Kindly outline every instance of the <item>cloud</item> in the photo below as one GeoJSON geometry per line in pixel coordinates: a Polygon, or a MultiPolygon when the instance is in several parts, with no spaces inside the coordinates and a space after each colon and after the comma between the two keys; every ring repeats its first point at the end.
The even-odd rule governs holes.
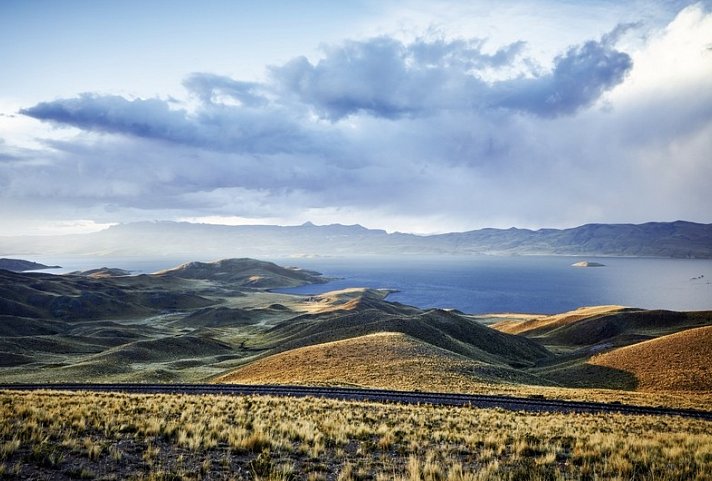
{"type": "Polygon", "coordinates": [[[590,41],[579,47],[574,47],[556,59],[554,70],[540,76],[523,76],[510,80],[486,82],[487,70],[511,67],[526,45],[521,41],[507,45],[492,53],[483,53],[484,40],[419,40],[406,44],[389,37],[379,37],[363,41],[351,41],[326,49],[326,55],[314,65],[303,56],[271,69],[271,83],[246,82],[208,73],[194,73],[184,80],[184,85],[202,104],[194,114],[173,107],[171,102],[155,98],[130,100],[120,96],[104,96],[86,93],[74,98],[44,102],[22,110],[22,114],[38,119],[94,131],[129,135],[224,150],[267,152],[300,150],[310,137],[300,119],[306,109],[312,109],[321,117],[336,121],[356,113],[392,119],[404,116],[428,116],[443,110],[479,111],[501,107],[547,117],[572,113],[595,102],[602,93],[620,83],[631,64],[629,56],[614,49],[608,41],[590,41]]]}
{"type": "Polygon", "coordinates": [[[500,82],[493,87],[495,100],[494,105],[531,113],[544,117],[552,117],[563,114],[571,114],[594,103],[606,91],[621,83],[633,65],[630,56],[611,47],[607,39],[600,42],[590,41],[581,46],[571,48],[563,55],[556,58],[553,72],[536,78],[524,78],[500,82]]]}
{"type": "Polygon", "coordinates": [[[204,104],[219,103],[225,103],[231,99],[241,105],[247,107],[262,107],[266,105],[268,101],[260,92],[261,88],[260,83],[239,81],[233,79],[229,77],[206,73],[193,73],[184,80],[183,85],[200,99],[204,104]]]}
{"type": "Polygon", "coordinates": [[[405,115],[430,115],[439,110],[480,110],[503,108],[549,117],[573,113],[594,103],[603,93],[619,84],[632,66],[630,57],[612,46],[612,37],[620,35],[618,29],[600,41],[589,41],[580,46],[570,48],[565,54],[555,59],[553,71],[540,75],[531,71],[514,79],[491,82],[486,81],[486,70],[510,67],[523,51],[525,43],[521,41],[508,45],[489,55],[482,53],[483,41],[432,41],[418,40],[408,45],[386,36],[358,42],[347,42],[340,46],[327,49],[325,57],[313,64],[303,56],[272,70],[273,77],[284,92],[295,95],[299,100],[311,106],[323,117],[335,120],[359,113],[388,118],[396,118],[405,115]]]}
{"type": "Polygon", "coordinates": [[[194,73],[183,81],[189,98],[177,101],[90,94],[40,103],[22,110],[24,115],[56,125],[82,129],[61,141],[47,141],[34,150],[19,151],[0,143],[0,215],[9,216],[33,211],[64,212],[103,223],[124,220],[221,216],[303,222],[311,218],[327,222],[345,221],[404,230],[427,223],[425,230],[449,230],[480,226],[567,226],[592,221],[618,222],[683,219],[711,221],[704,201],[709,193],[712,120],[711,14],[698,5],[682,11],[668,27],[651,33],[638,50],[623,51],[617,43],[632,26],[621,26],[600,37],[563,50],[546,69],[526,56],[531,45],[519,40],[493,49],[482,39],[417,39],[409,41],[383,36],[325,47],[319,60],[300,57],[270,69],[264,82],[247,82],[209,73],[194,73]]]}
{"type": "Polygon", "coordinates": [[[60,125],[64,124],[88,130],[111,133],[121,133],[140,137],[176,141],[192,136],[186,117],[186,111],[172,111],[166,102],[158,99],[140,99],[130,100],[114,95],[107,96],[85,93],[76,98],[66,99],[40,103],[32,107],[20,110],[20,113],[40,120],[49,121],[60,125]]]}
{"type": "Polygon", "coordinates": [[[268,153],[284,151],[295,152],[304,150],[310,142],[308,131],[297,124],[289,113],[274,108],[256,109],[213,103],[214,93],[223,91],[254,105],[256,97],[249,95],[249,87],[233,85],[231,90],[226,89],[226,80],[221,77],[212,78],[202,75],[190,77],[187,82],[191,89],[205,102],[194,115],[183,109],[171,109],[173,102],[156,98],[130,100],[120,96],[85,93],[77,97],[40,103],[32,107],[20,110],[21,114],[58,125],[72,126],[88,131],[117,134],[205,148],[211,150],[268,153]]]}

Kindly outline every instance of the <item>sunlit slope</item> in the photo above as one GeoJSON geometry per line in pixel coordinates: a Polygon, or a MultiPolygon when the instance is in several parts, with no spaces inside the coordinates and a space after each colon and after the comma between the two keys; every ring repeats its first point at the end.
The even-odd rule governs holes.
{"type": "Polygon", "coordinates": [[[605,344],[602,348],[626,345],[691,328],[712,324],[712,311],[680,312],[661,310],[647,310],[628,308],[617,306],[601,306],[592,308],[584,308],[557,315],[519,322],[504,322],[491,326],[501,331],[521,335],[548,345],[568,346],[577,347],[605,344]]]}
{"type": "MultiPolygon", "coordinates": [[[[268,330],[264,337],[269,340],[263,347],[280,352],[316,344],[344,340],[384,332],[398,332],[431,345],[469,358],[497,364],[506,364],[519,367],[533,365],[536,361],[552,356],[547,350],[536,342],[523,337],[506,334],[489,328],[465,316],[438,309],[423,311],[395,303],[384,302],[382,292],[365,289],[359,292],[349,292],[351,300],[336,305],[342,308],[333,310],[326,309],[313,314],[305,314],[268,330]]],[[[325,298],[337,299],[340,293],[326,293],[325,298]]]]}
{"type": "Polygon", "coordinates": [[[593,357],[588,364],[631,373],[637,381],[636,389],[644,391],[695,391],[712,392],[712,326],[706,326],[669,335],[637,344],[620,348],[593,357]]]}
{"type": "Polygon", "coordinates": [[[350,385],[407,390],[464,391],[481,388],[483,384],[496,383],[514,383],[547,384],[547,382],[503,364],[491,364],[489,356],[480,360],[472,359],[434,346],[402,333],[382,332],[338,341],[303,347],[274,355],[251,363],[219,378],[216,382],[237,383],[268,383],[326,385],[350,385]]]}
{"type": "Polygon", "coordinates": [[[522,334],[535,335],[539,333],[545,333],[557,328],[571,324],[582,320],[605,315],[625,309],[623,306],[607,305],[595,306],[582,307],[572,311],[548,316],[541,316],[521,321],[516,320],[512,321],[503,321],[492,325],[492,327],[502,332],[513,334],[522,334]]]}

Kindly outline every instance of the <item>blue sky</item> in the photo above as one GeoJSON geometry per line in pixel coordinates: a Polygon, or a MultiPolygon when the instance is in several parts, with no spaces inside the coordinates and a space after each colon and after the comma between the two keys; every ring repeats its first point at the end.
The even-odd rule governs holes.
{"type": "Polygon", "coordinates": [[[712,183],[712,8],[711,3],[619,1],[390,2],[82,1],[0,1],[0,215],[4,219],[0,235],[87,232],[112,223],[154,219],[228,223],[360,223],[369,227],[427,233],[487,227],[565,227],[591,222],[637,222],[682,219],[712,223],[709,194],[712,183]]]}

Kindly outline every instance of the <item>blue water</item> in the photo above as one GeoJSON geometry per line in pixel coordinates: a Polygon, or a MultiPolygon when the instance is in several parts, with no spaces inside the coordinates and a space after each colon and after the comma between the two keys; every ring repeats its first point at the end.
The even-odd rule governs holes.
{"type": "MultiPolygon", "coordinates": [[[[314,294],[350,287],[390,288],[400,291],[389,296],[390,300],[425,308],[431,307],[454,308],[470,313],[518,312],[527,313],[557,313],[588,305],[615,304],[652,309],[657,308],[676,310],[712,310],[712,260],[657,259],[645,258],[585,258],[606,265],[599,268],[575,268],[570,265],[582,259],[570,257],[540,256],[503,257],[481,256],[457,257],[453,256],[417,257],[398,257],[270,259],[282,265],[290,265],[316,270],[335,280],[323,285],[307,286],[279,291],[300,294],[314,294]]],[[[209,261],[213,259],[143,258],[132,257],[110,258],[57,258],[44,257],[31,259],[42,263],[63,265],[63,269],[48,272],[60,273],[106,266],[126,269],[136,273],[147,273],[174,266],[189,260],[209,261]]]]}
{"type": "Polygon", "coordinates": [[[389,296],[389,300],[425,308],[430,307],[455,308],[468,313],[520,312],[525,313],[557,313],[589,305],[614,304],[651,309],[656,308],[676,310],[712,310],[712,260],[651,259],[647,258],[585,258],[606,265],[598,268],[575,268],[570,265],[582,259],[567,257],[542,256],[500,257],[479,256],[473,257],[442,257],[421,258],[307,259],[292,262],[302,267],[317,270],[329,277],[340,278],[324,285],[287,289],[279,292],[313,294],[350,287],[392,288],[400,291],[389,296]]]}

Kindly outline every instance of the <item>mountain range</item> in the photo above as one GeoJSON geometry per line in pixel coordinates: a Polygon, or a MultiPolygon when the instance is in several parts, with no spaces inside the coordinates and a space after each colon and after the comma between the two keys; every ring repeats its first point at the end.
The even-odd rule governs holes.
{"type": "Polygon", "coordinates": [[[236,226],[160,221],[120,224],[96,233],[58,236],[0,236],[0,253],[7,255],[78,255],[111,256],[139,255],[146,256],[194,256],[219,258],[236,255],[266,257],[299,256],[402,255],[538,255],[629,256],[691,258],[712,258],[712,225],[682,221],[635,224],[589,224],[567,229],[499,229],[489,228],[464,232],[429,235],[419,235],[371,229],[358,225],[337,224],[318,226],[308,222],[298,226],[253,225],[236,226]]]}

